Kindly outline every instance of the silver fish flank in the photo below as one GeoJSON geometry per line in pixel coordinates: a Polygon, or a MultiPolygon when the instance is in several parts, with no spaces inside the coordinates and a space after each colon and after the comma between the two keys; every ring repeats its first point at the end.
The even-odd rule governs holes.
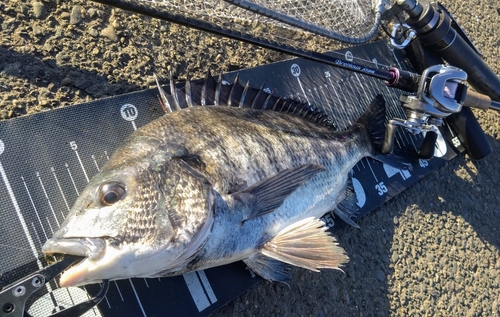
{"type": "Polygon", "coordinates": [[[382,96],[377,96],[366,111],[350,129],[337,132],[323,113],[297,101],[287,101],[237,83],[226,87],[218,80],[208,77],[199,85],[189,83],[182,89],[171,87],[172,95],[161,91],[166,108],[178,109],[159,118],[131,134],[81,193],[60,229],[43,246],[44,255],[69,254],[83,256],[83,260],[62,274],[60,286],[84,285],[107,279],[172,276],[243,260],[252,271],[269,280],[285,282],[290,279],[289,264],[316,271],[323,268],[337,269],[348,261],[347,255],[328,232],[320,217],[331,210],[350,223],[356,200],[349,178],[349,172],[361,158],[377,155],[377,148],[385,132],[385,106],[382,96]]]}

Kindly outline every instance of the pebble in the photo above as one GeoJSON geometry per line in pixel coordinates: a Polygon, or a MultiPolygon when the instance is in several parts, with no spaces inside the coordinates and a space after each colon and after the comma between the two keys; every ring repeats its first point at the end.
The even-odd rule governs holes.
{"type": "Polygon", "coordinates": [[[17,9],[16,11],[23,16],[27,15],[29,12],[29,7],[26,5],[22,3],[21,3],[17,9]]]}
{"type": "Polygon", "coordinates": [[[86,31],[93,37],[97,37],[99,34],[99,33],[96,29],[92,28],[90,28],[86,31]]]}
{"type": "Polygon", "coordinates": [[[374,276],[377,280],[381,282],[385,282],[386,280],[386,276],[384,272],[382,270],[378,269],[374,271],[374,276]]]}
{"type": "Polygon", "coordinates": [[[66,77],[61,81],[60,85],[61,83],[61,86],[67,86],[72,84],[72,79],[68,77],[66,77]]]}
{"type": "Polygon", "coordinates": [[[47,11],[43,2],[36,1],[32,3],[33,11],[33,16],[38,19],[43,19],[46,17],[47,13],[47,11]]]}
{"type": "Polygon", "coordinates": [[[74,24],[73,25],[80,23],[82,19],[82,10],[81,6],[77,5],[75,5],[72,9],[70,16],[70,24],[74,24]]]}
{"type": "Polygon", "coordinates": [[[5,109],[1,109],[0,112],[0,119],[5,119],[9,118],[8,111],[5,109]]]}
{"type": "Polygon", "coordinates": [[[111,25],[109,25],[109,26],[102,30],[101,32],[101,36],[105,37],[114,42],[118,42],[118,38],[115,30],[113,26],[111,25]]]}
{"type": "Polygon", "coordinates": [[[87,16],[92,19],[98,16],[98,10],[95,8],[89,8],[87,12],[87,16]]]}

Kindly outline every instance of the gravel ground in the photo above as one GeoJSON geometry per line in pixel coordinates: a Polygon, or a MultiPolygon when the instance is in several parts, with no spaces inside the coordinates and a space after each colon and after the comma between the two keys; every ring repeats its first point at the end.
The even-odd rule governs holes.
{"type": "MultiPolygon", "coordinates": [[[[294,269],[294,279],[290,286],[267,283],[260,284],[216,312],[212,316],[496,316],[500,316],[500,210],[500,196],[492,189],[500,184],[500,115],[492,111],[475,112],[493,147],[493,155],[475,163],[462,155],[358,222],[362,229],[346,229],[340,239],[341,244],[348,252],[352,260],[344,269],[345,273],[335,272],[312,273],[301,269],[294,269]]],[[[254,66],[286,58],[281,54],[113,9],[89,1],[35,0],[31,2],[5,0],[0,5],[0,120],[151,87],[153,83],[153,72],[166,76],[172,66],[181,78],[189,72],[193,78],[201,77],[209,68],[214,73],[254,66]]],[[[500,2],[485,0],[443,0],[483,53],[488,64],[499,74],[500,68],[500,2]]]]}

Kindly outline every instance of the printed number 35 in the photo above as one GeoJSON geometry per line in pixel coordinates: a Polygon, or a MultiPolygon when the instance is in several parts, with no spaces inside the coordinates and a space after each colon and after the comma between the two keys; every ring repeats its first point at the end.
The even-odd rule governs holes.
{"type": "Polygon", "coordinates": [[[381,196],[388,192],[388,190],[385,184],[383,183],[385,182],[381,182],[377,184],[376,184],[375,188],[377,191],[379,196],[381,196]]]}

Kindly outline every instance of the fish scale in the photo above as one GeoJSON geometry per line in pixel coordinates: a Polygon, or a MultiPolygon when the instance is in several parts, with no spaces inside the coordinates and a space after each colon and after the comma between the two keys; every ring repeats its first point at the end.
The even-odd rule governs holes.
{"type": "MultiPolygon", "coordinates": [[[[314,124],[283,112],[278,118],[272,111],[263,112],[247,109],[237,109],[229,107],[213,108],[189,108],[158,119],[147,132],[142,131],[141,135],[152,137],[160,140],[169,139],[190,149],[192,154],[200,155],[215,187],[223,192],[230,192],[241,183],[251,184],[262,178],[273,174],[293,164],[297,165],[306,161],[314,161],[328,153],[332,153],[329,149],[333,147],[338,147],[338,143],[332,142],[334,129],[314,124]],[[219,180],[227,181],[226,171],[237,171],[249,169],[248,173],[239,176],[235,184],[229,184],[227,188],[221,184],[219,180]],[[204,136],[200,134],[192,135],[192,126],[205,132],[204,136]],[[240,148],[242,152],[233,151],[240,148]]],[[[328,164],[324,159],[321,163],[328,164]]]]}

